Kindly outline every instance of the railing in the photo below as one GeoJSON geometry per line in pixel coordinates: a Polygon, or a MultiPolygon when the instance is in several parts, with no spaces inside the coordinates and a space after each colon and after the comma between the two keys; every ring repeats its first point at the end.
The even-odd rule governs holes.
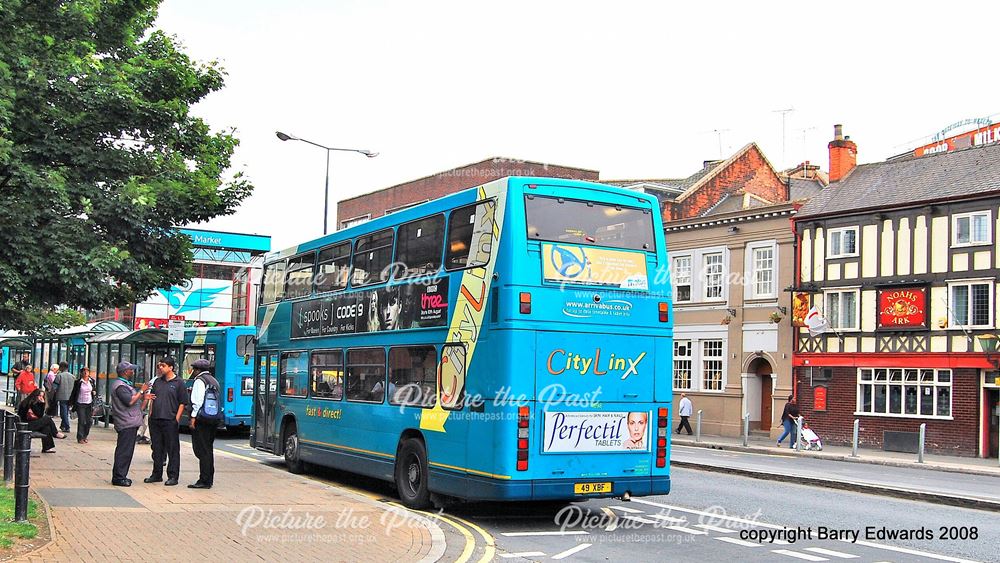
{"type": "Polygon", "coordinates": [[[28,500],[30,473],[30,458],[32,431],[28,429],[26,423],[21,423],[16,415],[8,411],[4,411],[2,419],[2,431],[1,435],[3,442],[3,476],[5,484],[10,482],[13,475],[15,487],[15,497],[14,518],[15,522],[26,522],[28,517],[28,500]]]}

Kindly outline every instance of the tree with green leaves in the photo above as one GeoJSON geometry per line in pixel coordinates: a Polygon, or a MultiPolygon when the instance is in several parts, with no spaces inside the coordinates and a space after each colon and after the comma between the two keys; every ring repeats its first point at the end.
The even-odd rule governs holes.
{"type": "Polygon", "coordinates": [[[191,276],[191,240],[174,228],[232,213],[253,188],[241,174],[229,174],[230,161],[238,142],[232,131],[213,132],[205,121],[191,114],[192,105],[223,86],[223,73],[217,62],[201,64],[191,60],[172,37],[152,28],[160,0],[0,0],[0,328],[28,330],[60,324],[68,317],[58,310],[77,307],[95,310],[144,300],[155,288],[169,287],[191,276]]]}

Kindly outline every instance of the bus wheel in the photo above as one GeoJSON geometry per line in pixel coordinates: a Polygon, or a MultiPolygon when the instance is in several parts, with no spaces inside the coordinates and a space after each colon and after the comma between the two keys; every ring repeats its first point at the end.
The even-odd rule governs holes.
{"type": "Polygon", "coordinates": [[[288,471],[294,474],[301,474],[305,472],[305,467],[304,462],[300,459],[299,442],[297,435],[297,430],[295,424],[290,424],[285,434],[284,449],[284,457],[288,471]]]}
{"type": "Polygon", "coordinates": [[[430,495],[428,487],[428,466],[425,446],[422,441],[412,438],[404,441],[399,451],[395,466],[395,481],[401,501],[409,508],[420,509],[427,507],[430,502],[430,495]]]}

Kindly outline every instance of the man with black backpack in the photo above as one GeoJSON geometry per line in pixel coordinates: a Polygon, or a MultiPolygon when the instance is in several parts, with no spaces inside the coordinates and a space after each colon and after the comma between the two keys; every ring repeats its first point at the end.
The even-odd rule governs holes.
{"type": "Polygon", "coordinates": [[[195,374],[191,392],[191,401],[192,409],[189,420],[194,454],[199,460],[200,472],[198,481],[187,486],[194,489],[211,489],[214,481],[214,442],[217,429],[223,418],[220,388],[218,381],[212,375],[210,362],[205,359],[197,359],[192,364],[195,374]]]}

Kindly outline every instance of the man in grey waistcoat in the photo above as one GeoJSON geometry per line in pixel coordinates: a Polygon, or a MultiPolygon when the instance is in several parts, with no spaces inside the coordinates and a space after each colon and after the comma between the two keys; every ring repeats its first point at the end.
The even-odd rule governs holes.
{"type": "Polygon", "coordinates": [[[128,487],[132,482],[128,475],[135,448],[137,431],[142,422],[141,401],[148,389],[148,384],[143,384],[141,388],[137,391],[130,380],[134,377],[136,366],[126,361],[122,361],[118,365],[116,370],[118,378],[110,382],[111,388],[111,404],[114,423],[117,434],[117,442],[114,457],[112,485],[128,487]]]}

